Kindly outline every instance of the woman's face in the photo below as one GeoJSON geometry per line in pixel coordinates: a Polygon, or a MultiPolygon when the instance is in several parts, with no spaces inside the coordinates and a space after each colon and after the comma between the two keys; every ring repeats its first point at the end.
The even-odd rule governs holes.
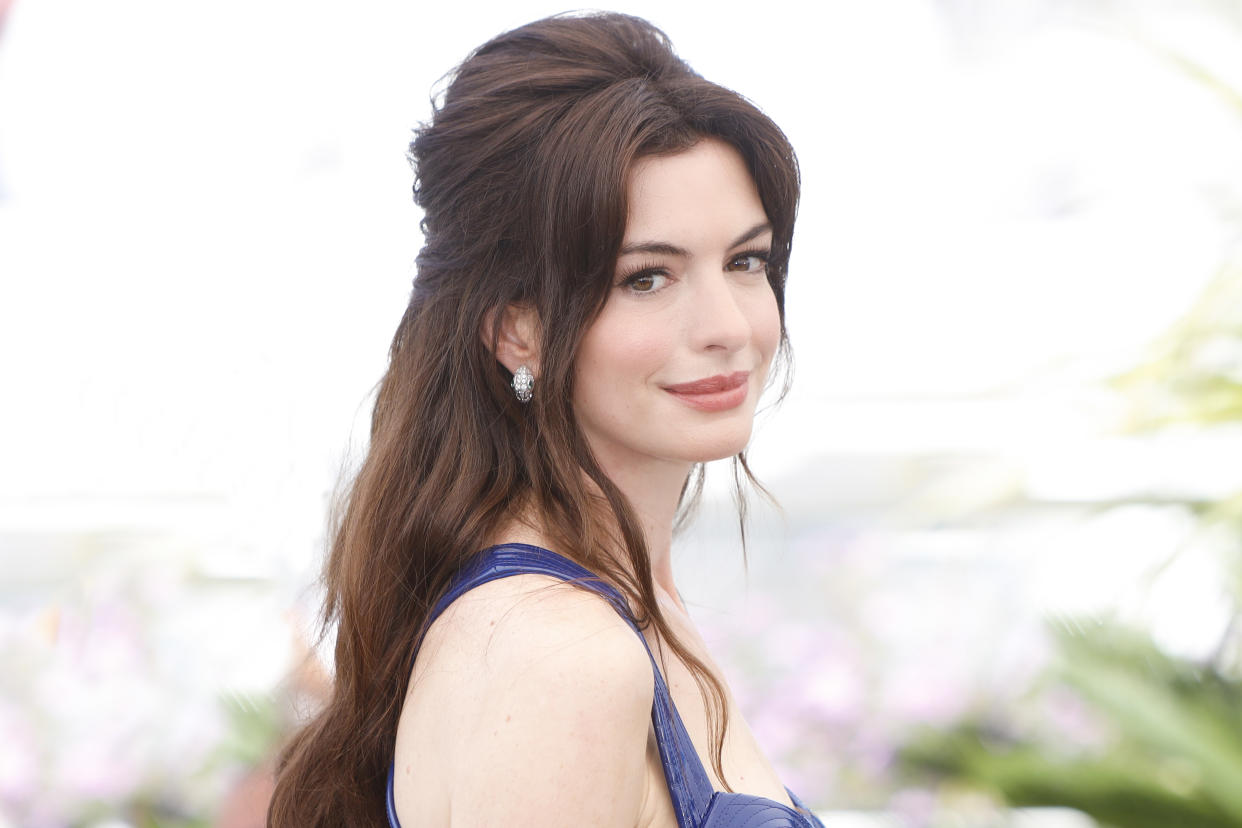
{"type": "Polygon", "coordinates": [[[702,462],[737,454],[749,440],[755,407],[781,336],[776,299],[766,277],[766,262],[773,235],[756,188],[739,153],[725,142],[707,138],[682,154],[641,159],[630,174],[628,223],[611,293],[599,316],[583,337],[575,366],[574,404],[579,423],[605,470],[636,469],[653,461],[702,462]]]}

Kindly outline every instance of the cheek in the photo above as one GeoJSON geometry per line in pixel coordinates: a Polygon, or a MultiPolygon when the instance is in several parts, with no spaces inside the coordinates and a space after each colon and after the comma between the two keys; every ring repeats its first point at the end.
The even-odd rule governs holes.
{"type": "Polygon", "coordinates": [[[775,296],[770,288],[764,292],[764,301],[757,303],[754,310],[749,316],[755,344],[763,356],[765,362],[770,361],[779,345],[781,332],[781,326],[780,315],[775,296]]]}
{"type": "Polygon", "coordinates": [[[579,377],[592,385],[642,381],[656,373],[666,361],[670,350],[669,342],[670,328],[666,321],[661,325],[654,315],[630,313],[609,313],[607,307],[584,337],[579,349],[578,364],[579,377]]]}

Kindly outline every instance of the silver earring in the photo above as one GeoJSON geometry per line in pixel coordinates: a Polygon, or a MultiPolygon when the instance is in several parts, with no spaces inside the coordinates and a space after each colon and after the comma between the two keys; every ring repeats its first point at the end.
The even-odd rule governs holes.
{"type": "Polygon", "coordinates": [[[524,364],[519,366],[513,375],[512,384],[515,394],[518,400],[523,403],[529,402],[533,395],[534,376],[528,367],[524,364]]]}

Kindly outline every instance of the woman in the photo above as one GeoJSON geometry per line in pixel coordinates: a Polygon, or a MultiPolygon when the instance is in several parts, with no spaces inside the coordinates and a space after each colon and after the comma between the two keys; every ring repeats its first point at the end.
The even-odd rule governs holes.
{"type": "Polygon", "coordinates": [[[337,624],[335,688],[330,704],[287,747],[269,817],[270,825],[607,825],[628,826],[819,825],[782,786],[749,732],[677,594],[669,559],[672,528],[695,501],[705,461],[733,456],[742,475],[755,405],[786,345],[782,300],[798,193],[797,161],[781,130],[744,99],[699,77],[674,55],[663,33],[635,17],[600,14],[549,18],[498,36],[460,65],[429,125],[419,130],[411,147],[425,241],[410,302],[395,337],[373,414],[370,449],[351,491],[326,567],[327,620],[337,624]]]}

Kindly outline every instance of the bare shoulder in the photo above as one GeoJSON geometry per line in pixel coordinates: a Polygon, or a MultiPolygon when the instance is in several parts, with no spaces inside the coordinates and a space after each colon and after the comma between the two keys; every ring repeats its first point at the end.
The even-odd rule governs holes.
{"type": "Polygon", "coordinates": [[[397,738],[395,787],[398,811],[406,828],[446,821],[418,819],[436,789],[453,824],[634,825],[643,804],[648,727],[653,693],[653,668],[640,637],[603,597],[548,576],[518,575],[491,582],[464,594],[432,625],[414,668],[397,738]]]}

